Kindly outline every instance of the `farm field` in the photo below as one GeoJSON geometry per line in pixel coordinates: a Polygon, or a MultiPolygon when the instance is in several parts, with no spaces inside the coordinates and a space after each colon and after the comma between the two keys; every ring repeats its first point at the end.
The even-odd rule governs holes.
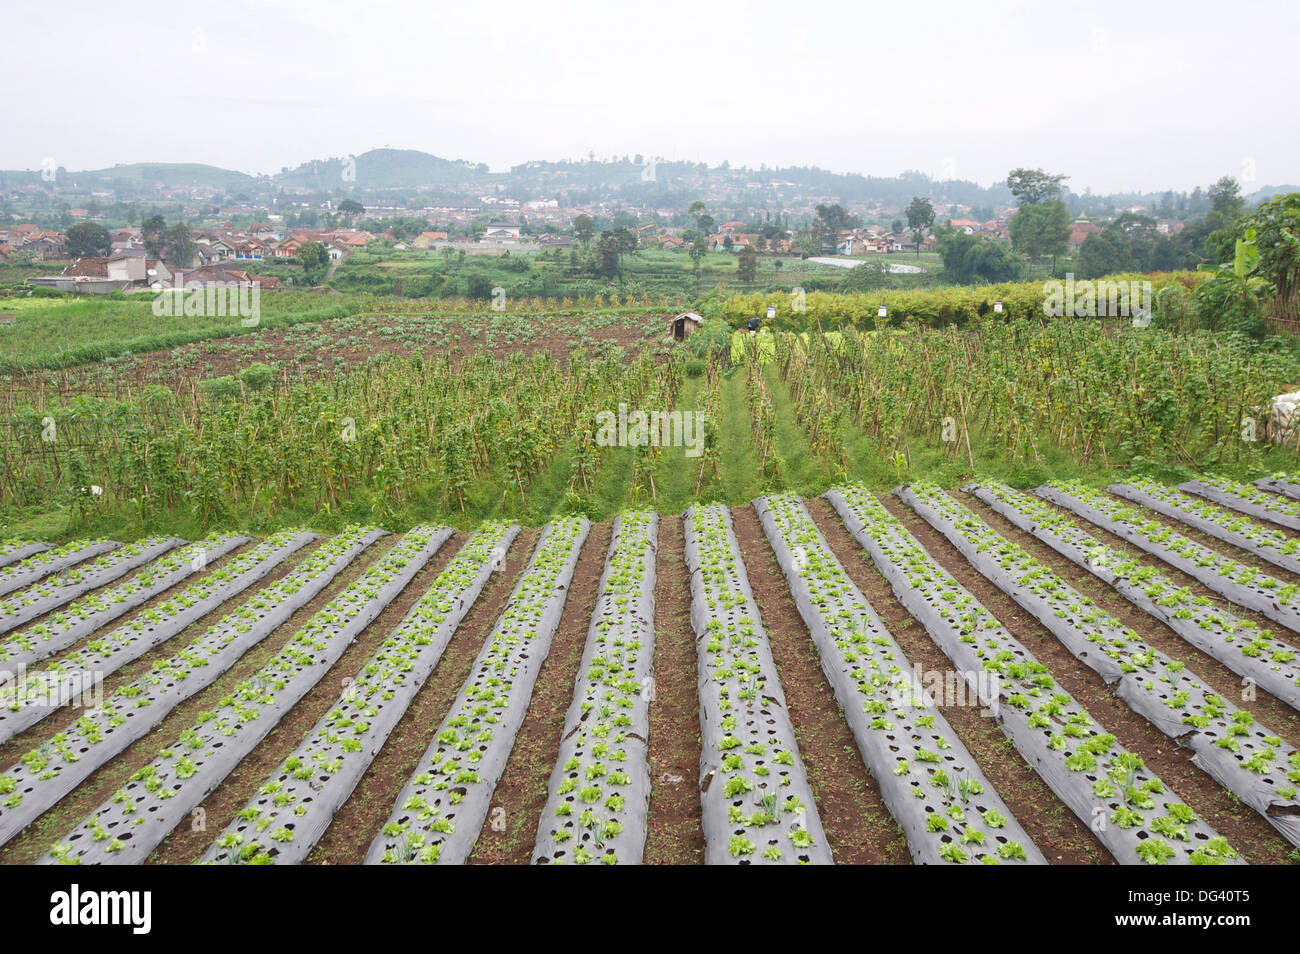
{"type": "MultiPolygon", "coordinates": [[[[1263,589],[1288,606],[1300,575],[1267,563],[1258,549],[1214,540],[1215,572],[1254,571],[1238,593],[1124,541],[1124,526],[1163,526],[1159,539],[1209,549],[1204,532],[1111,493],[1064,481],[1023,492],[984,476],[958,489],[918,482],[880,493],[847,482],[816,498],[773,492],[740,506],[691,506],[682,518],[634,508],[607,522],[560,516],[536,528],[495,521],[468,532],[427,524],[396,534],[356,525],[331,536],[293,531],[263,539],[210,537],[170,560],[166,551],[56,610],[28,618],[5,635],[6,680],[0,690],[0,863],[124,864],[843,863],[1178,865],[1300,862],[1300,626],[1269,619],[1251,594],[1263,589]],[[123,612],[62,636],[69,623],[130,596],[123,612]],[[102,696],[65,703],[103,671],[102,696]]],[[[129,548],[83,540],[44,552],[7,540],[0,577],[22,583],[7,599],[16,606],[129,548]]],[[[1204,516],[1264,535],[1290,532],[1225,509],[1204,516]]]]}
{"type": "Polygon", "coordinates": [[[1113,321],[994,317],[942,291],[912,306],[969,309],[962,323],[867,326],[855,297],[815,299],[812,318],[789,312],[756,336],[735,330],[722,303],[686,341],[674,341],[654,298],[590,310],[390,309],[344,295],[336,313],[89,363],[38,362],[6,374],[0,478],[0,864],[650,864],[1223,865],[1300,863],[1300,459],[1293,442],[1248,439],[1241,420],[1300,377],[1296,354],[1283,343],[1113,321]]]}

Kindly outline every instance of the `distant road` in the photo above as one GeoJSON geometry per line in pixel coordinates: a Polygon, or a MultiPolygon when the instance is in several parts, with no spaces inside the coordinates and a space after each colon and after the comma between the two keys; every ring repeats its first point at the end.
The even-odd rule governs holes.
{"type": "MultiPolygon", "coordinates": [[[[830,257],[809,257],[807,261],[816,263],[836,266],[846,268],[851,268],[864,264],[866,260],[830,257]]],[[[888,263],[887,269],[890,273],[899,274],[908,274],[924,272],[923,268],[919,266],[900,263],[888,263]]]]}

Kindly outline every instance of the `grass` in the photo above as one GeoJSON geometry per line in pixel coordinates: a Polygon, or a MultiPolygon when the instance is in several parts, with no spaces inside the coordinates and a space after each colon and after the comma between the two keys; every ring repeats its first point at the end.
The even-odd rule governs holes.
{"type": "MultiPolygon", "coordinates": [[[[60,369],[123,355],[174,348],[189,343],[246,334],[257,329],[244,328],[238,317],[158,317],[152,312],[153,294],[8,298],[0,302],[0,311],[14,316],[11,326],[0,328],[0,374],[37,369],[60,369]]],[[[259,328],[278,328],[353,314],[363,306],[359,299],[341,300],[291,292],[268,292],[260,297],[261,313],[259,328]]]]}

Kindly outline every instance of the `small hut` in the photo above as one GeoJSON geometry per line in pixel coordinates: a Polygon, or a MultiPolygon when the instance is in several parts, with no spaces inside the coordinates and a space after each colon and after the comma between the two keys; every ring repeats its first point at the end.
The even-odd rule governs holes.
{"type": "Polygon", "coordinates": [[[700,327],[704,320],[699,314],[692,312],[685,312],[675,317],[672,321],[672,335],[675,340],[684,340],[689,337],[700,327]]]}

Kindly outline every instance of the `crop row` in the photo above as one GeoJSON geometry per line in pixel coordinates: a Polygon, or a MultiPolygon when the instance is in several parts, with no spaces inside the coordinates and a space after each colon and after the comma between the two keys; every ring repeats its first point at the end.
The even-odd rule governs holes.
{"type": "Polygon", "coordinates": [[[1136,753],[1129,751],[1058,684],[1052,673],[955,579],[942,568],[874,496],[859,486],[832,490],[827,496],[903,603],[973,687],[985,705],[996,709],[1000,728],[1057,796],[1088,826],[1121,864],[1224,863],[1238,860],[1234,849],[1175,795],[1136,753]]]}
{"type": "Polygon", "coordinates": [[[113,581],[167,552],[185,544],[185,540],[173,538],[153,538],[116,548],[91,560],[63,570],[58,575],[34,584],[7,597],[0,605],[0,633],[7,632],[113,581]]]}
{"type": "MultiPolygon", "coordinates": [[[[204,540],[166,553],[129,579],[109,590],[97,591],[53,613],[25,630],[10,635],[0,647],[0,660],[6,664],[6,670],[0,673],[0,683],[5,682],[20,667],[28,667],[63,650],[181,582],[234,549],[249,541],[248,537],[213,534],[204,540]]],[[[135,626],[138,631],[143,625],[142,621],[135,626]]]]}
{"type": "Polygon", "coordinates": [[[0,566],[0,597],[76,564],[81,561],[107,553],[121,545],[113,541],[98,539],[93,540],[79,539],[53,549],[45,545],[12,542],[3,562],[0,566]]]}
{"type": "Polygon", "coordinates": [[[898,495],[951,542],[977,570],[1029,612],[1065,646],[1074,657],[1098,673],[1136,711],[1167,736],[1197,753],[1192,760],[1277,828],[1291,842],[1300,846],[1300,805],[1296,783],[1300,781],[1300,755],[1279,736],[1212,689],[1182,662],[1171,658],[1145,642],[1141,636],[1067,584],[1018,545],[997,533],[969,510],[932,484],[901,488],[898,495]]]}
{"type": "Polygon", "coordinates": [[[8,840],[40,814],[50,808],[99,767],[157,725],[174,707],[220,677],[232,664],[312,598],[383,532],[353,527],[312,552],[293,572],[257,593],[167,660],[132,682],[115,690],[99,707],[87,711],[79,719],[27,754],[0,779],[0,844],[8,840]]]}
{"type": "Polygon", "coordinates": [[[51,549],[51,545],[47,543],[14,538],[0,539],[0,568],[5,567],[51,549]]]}
{"type": "Polygon", "coordinates": [[[696,635],[702,748],[700,760],[701,800],[706,864],[830,864],[833,859],[817,812],[767,638],[752,593],[727,508],[715,505],[689,509],[685,522],[685,560],[691,575],[691,622],[696,635]]]}
{"type": "Polygon", "coordinates": [[[534,862],[640,864],[646,836],[650,789],[647,749],[649,734],[649,705],[653,698],[655,556],[657,551],[658,516],[651,512],[633,511],[622,514],[616,521],[558,753],[548,786],[548,798],[540,819],[533,855],[534,862]]]}
{"type": "Polygon", "coordinates": [[[1244,515],[1224,508],[1208,501],[1146,479],[1134,478],[1129,483],[1112,484],[1107,488],[1110,492],[1186,524],[1215,538],[1238,547],[1261,559],[1294,573],[1300,573],[1300,560],[1295,556],[1300,550],[1300,540],[1288,536],[1275,528],[1254,522],[1244,515]]]}
{"type": "MultiPolygon", "coordinates": [[[[66,705],[69,698],[88,687],[94,679],[102,679],[177,634],[251,586],[316,536],[302,531],[282,531],[154,607],[148,608],[126,625],[100,636],[48,667],[0,688],[0,742],[5,741],[66,705]]],[[[243,538],[231,538],[206,551],[201,543],[166,555],[163,560],[178,558],[177,572],[243,538]]]]}
{"type": "Polygon", "coordinates": [[[455,630],[484,587],[498,559],[518,533],[518,527],[490,522],[479,529],[463,546],[341,694],[336,703],[270,776],[203,856],[204,863],[297,863],[303,860],[328,827],[335,813],[352,791],[440,659],[455,630]]]}
{"type": "Polygon", "coordinates": [[[1175,567],[1236,604],[1254,610],[1300,633],[1300,586],[1286,583],[1251,566],[1228,558],[1180,533],[1160,521],[1144,516],[1142,512],[1080,483],[1055,482],[1038,488],[1035,493],[1044,499],[1063,507],[1175,567]]]}
{"type": "MultiPolygon", "coordinates": [[[[461,864],[469,857],[489,811],[491,798],[524,718],[538,673],[548,653],[590,522],[580,516],[556,519],[546,527],[528,567],[476,659],[469,676],[369,850],[367,864],[461,864]]],[[[619,784],[611,772],[609,785],[619,784]]]]}
{"type": "Polygon", "coordinates": [[[349,645],[402,590],[452,533],[449,529],[421,526],[408,531],[384,556],[305,624],[272,660],[205,711],[164,750],[42,858],[44,863],[140,863],[182,821],[321,679],[349,645]]]}
{"type": "Polygon", "coordinates": [[[1187,481],[1177,486],[1179,490],[1190,493],[1248,515],[1294,530],[1300,530],[1300,502],[1287,497],[1268,493],[1251,484],[1244,484],[1226,477],[1204,476],[1196,480],[1187,481]]]}
{"type": "Polygon", "coordinates": [[[1300,477],[1283,473],[1278,473],[1268,477],[1255,480],[1253,484],[1261,489],[1274,492],[1296,500],[1300,500],[1300,477]]]}
{"type": "Polygon", "coordinates": [[[769,541],[790,586],[796,604],[811,634],[822,665],[853,733],[862,758],[879,787],[888,809],[905,833],[912,857],[918,863],[999,863],[1003,861],[1040,864],[1047,863],[937,707],[921,676],[839,563],[799,498],[785,494],[754,501],[769,541]]]}
{"type": "Polygon", "coordinates": [[[1300,708],[1300,666],[1295,665],[1299,650],[1271,633],[1179,585],[1158,570],[1096,540],[1071,519],[1042,500],[991,480],[966,488],[1008,520],[1103,581],[1142,610],[1166,624],[1183,639],[1293,707],[1300,708]]]}

